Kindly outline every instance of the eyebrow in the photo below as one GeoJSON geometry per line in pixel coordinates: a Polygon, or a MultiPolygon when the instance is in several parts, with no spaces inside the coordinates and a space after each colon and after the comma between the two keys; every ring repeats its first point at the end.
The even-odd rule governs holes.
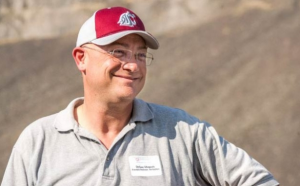
{"type": "MultiPolygon", "coordinates": [[[[112,42],[111,46],[118,45],[122,46],[126,48],[129,48],[129,45],[125,43],[117,42],[117,41],[113,43],[112,42]]],[[[145,45],[143,46],[138,47],[138,49],[147,49],[147,46],[145,45]]]]}

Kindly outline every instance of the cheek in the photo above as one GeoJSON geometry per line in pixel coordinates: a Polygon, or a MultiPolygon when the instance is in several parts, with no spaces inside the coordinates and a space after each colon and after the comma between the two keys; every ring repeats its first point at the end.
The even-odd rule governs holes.
{"type": "Polygon", "coordinates": [[[105,67],[102,67],[106,69],[106,71],[105,72],[109,74],[111,74],[111,75],[116,73],[122,69],[122,64],[120,62],[112,61],[113,60],[109,61],[106,63],[102,65],[105,67]]]}
{"type": "Polygon", "coordinates": [[[147,71],[147,70],[146,66],[141,66],[143,67],[140,67],[141,74],[143,74],[144,78],[145,79],[146,79],[147,71]]]}
{"type": "Polygon", "coordinates": [[[143,88],[146,81],[147,69],[144,67],[145,68],[141,67],[140,70],[140,72],[142,76],[142,78],[140,82],[141,86],[140,88],[142,89],[143,88]]]}
{"type": "Polygon", "coordinates": [[[105,76],[105,74],[109,74],[112,70],[117,69],[115,64],[110,61],[112,60],[106,57],[101,57],[103,58],[95,58],[91,59],[91,64],[90,62],[87,69],[91,74],[101,76],[105,76]]]}

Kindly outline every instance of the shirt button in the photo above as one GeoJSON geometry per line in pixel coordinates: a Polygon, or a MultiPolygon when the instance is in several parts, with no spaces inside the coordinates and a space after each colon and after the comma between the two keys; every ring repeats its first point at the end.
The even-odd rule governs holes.
{"type": "Polygon", "coordinates": [[[111,158],[107,157],[106,161],[110,161],[110,159],[111,158]]]}

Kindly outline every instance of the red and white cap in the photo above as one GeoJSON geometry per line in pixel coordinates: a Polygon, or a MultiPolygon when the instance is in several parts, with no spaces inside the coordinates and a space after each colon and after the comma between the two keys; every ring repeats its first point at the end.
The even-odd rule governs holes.
{"type": "Polygon", "coordinates": [[[145,31],[144,25],[140,18],[133,12],[131,10],[121,7],[111,7],[96,11],[82,26],[79,32],[77,40],[76,46],[80,46],[86,43],[92,42],[93,43],[102,46],[107,45],[129,34],[137,34],[142,37],[145,41],[147,46],[152,49],[158,49],[159,44],[155,37],[149,33],[145,31]]]}

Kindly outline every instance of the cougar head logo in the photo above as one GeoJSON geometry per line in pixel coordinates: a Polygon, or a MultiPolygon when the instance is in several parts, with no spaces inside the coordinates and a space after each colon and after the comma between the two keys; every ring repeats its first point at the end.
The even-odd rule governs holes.
{"type": "Polygon", "coordinates": [[[134,20],[135,16],[136,15],[129,13],[131,12],[126,11],[128,12],[122,14],[119,19],[118,24],[120,24],[120,26],[128,26],[132,27],[136,25],[136,21],[134,20]]]}

